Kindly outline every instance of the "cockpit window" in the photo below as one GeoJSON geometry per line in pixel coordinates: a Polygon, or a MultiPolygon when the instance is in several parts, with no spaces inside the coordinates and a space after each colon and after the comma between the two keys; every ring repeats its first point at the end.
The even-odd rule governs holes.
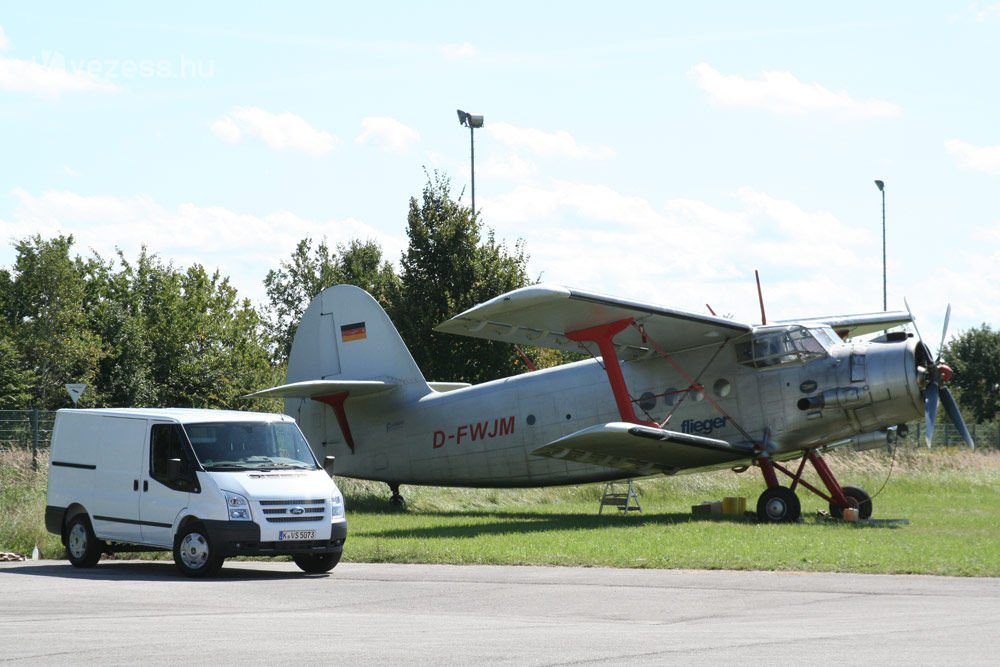
{"type": "Polygon", "coordinates": [[[827,356],[829,347],[834,343],[826,329],[810,329],[800,326],[790,326],[777,329],[757,330],[750,339],[736,345],[737,358],[740,363],[753,367],[760,368],[796,363],[801,363],[811,359],[827,356]]]}

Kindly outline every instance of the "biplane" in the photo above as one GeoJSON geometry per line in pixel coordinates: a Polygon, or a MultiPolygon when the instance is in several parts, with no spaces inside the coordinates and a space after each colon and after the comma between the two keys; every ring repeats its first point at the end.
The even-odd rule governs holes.
{"type": "Polygon", "coordinates": [[[793,522],[802,515],[797,489],[806,489],[824,499],[835,517],[854,506],[862,519],[872,514],[872,499],[863,489],[840,485],[823,454],[841,445],[863,450],[885,446],[923,414],[930,439],[939,402],[970,445],[972,440],[946,384],[952,373],[918,336],[898,328],[913,321],[908,311],[816,318],[755,325],[557,286],[535,285],[506,293],[470,309],[435,327],[438,332],[588,354],[584,360],[474,385],[426,381],[387,314],[368,293],[351,285],[336,285],[317,295],[304,313],[293,342],[285,384],[252,395],[285,398],[285,412],[296,418],[319,457],[336,456],[337,475],[387,482],[393,503],[402,504],[401,484],[478,487],[527,487],[575,484],[722,469],[760,469],[765,484],[755,509],[763,522],[793,522]],[[812,483],[804,475],[807,464],[817,472],[812,483]]]}

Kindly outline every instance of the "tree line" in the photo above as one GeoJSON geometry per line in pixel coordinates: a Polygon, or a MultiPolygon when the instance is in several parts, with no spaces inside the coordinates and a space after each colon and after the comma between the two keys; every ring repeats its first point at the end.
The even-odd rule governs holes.
{"type": "MultiPolygon", "coordinates": [[[[0,268],[0,409],[53,409],[69,405],[66,383],[87,384],[80,406],[148,406],[281,409],[279,403],[251,404],[240,397],[259,389],[280,384],[298,321],[312,297],[331,284],[350,283],[366,289],[384,306],[426,377],[433,380],[480,382],[524,371],[519,352],[506,344],[434,333],[433,327],[461,311],[504,292],[530,284],[526,249],[520,240],[509,250],[473,212],[454,199],[448,178],[436,172],[429,175],[420,197],[410,198],[407,214],[408,245],[397,272],[374,241],[351,239],[332,247],[324,240],[302,239],[288,258],[268,272],[263,282],[268,302],[257,308],[240,296],[227,278],[198,264],[180,268],[143,248],[137,258],[74,255],[72,235],[45,239],[37,234],[15,241],[16,258],[11,269],[0,268]]],[[[993,421],[1000,410],[1000,334],[985,323],[952,339],[941,355],[954,369],[959,403],[976,424],[993,421]]],[[[530,350],[541,367],[563,362],[567,355],[551,350],[530,350]]]]}
{"type": "Polygon", "coordinates": [[[313,296],[330,284],[351,283],[368,290],[386,309],[428,379],[479,382],[522,371],[515,351],[503,344],[438,335],[431,328],[449,317],[497,294],[529,284],[526,252],[522,241],[509,250],[479,218],[452,196],[450,181],[442,174],[429,175],[420,197],[411,197],[407,214],[408,245],[397,272],[374,241],[352,239],[334,246],[307,237],[263,279],[268,302],[259,308],[240,296],[227,278],[198,264],[181,268],[144,249],[133,259],[119,250],[114,258],[75,255],[72,236],[41,237],[37,234],[15,241],[16,258],[11,269],[0,269],[0,409],[54,409],[69,405],[66,383],[87,384],[80,406],[146,406],[254,408],[242,395],[284,382],[284,367],[299,318],[313,296]]]}

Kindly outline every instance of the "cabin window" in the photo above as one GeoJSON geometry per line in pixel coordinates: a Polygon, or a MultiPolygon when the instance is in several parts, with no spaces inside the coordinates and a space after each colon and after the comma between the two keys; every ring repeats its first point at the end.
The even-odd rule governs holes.
{"type": "Polygon", "coordinates": [[[763,368],[803,362],[816,358],[827,356],[829,343],[824,340],[828,338],[824,329],[811,330],[801,326],[786,326],[788,327],[759,329],[752,334],[751,338],[736,345],[737,358],[740,363],[752,367],[763,368]],[[820,338],[813,334],[820,331],[820,338]]]}

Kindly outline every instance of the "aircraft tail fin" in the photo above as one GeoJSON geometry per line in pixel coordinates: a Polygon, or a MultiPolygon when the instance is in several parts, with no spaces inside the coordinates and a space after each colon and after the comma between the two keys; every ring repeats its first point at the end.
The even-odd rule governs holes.
{"type": "Polygon", "coordinates": [[[304,313],[296,333],[290,354],[284,395],[315,396],[316,390],[325,385],[332,390],[339,385],[357,395],[399,388],[405,395],[430,393],[431,389],[388,315],[373,297],[362,289],[352,285],[337,285],[324,290],[314,298],[304,313]],[[305,393],[293,393],[295,386],[303,388],[305,393]]]}

